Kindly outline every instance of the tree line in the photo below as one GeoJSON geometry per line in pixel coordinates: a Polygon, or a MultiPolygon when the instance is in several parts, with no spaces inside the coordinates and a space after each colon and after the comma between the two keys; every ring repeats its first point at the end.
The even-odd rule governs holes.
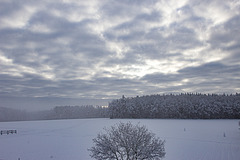
{"type": "Polygon", "coordinates": [[[237,93],[228,95],[224,94],[212,94],[190,93],[183,93],[176,95],[172,94],[166,95],[150,95],[133,97],[127,98],[123,96],[122,98],[114,100],[109,103],[109,112],[110,118],[162,118],[185,119],[240,119],[240,94],[237,93]]]}
{"type": "Polygon", "coordinates": [[[92,118],[107,118],[109,117],[108,112],[108,108],[100,106],[87,105],[83,105],[81,106],[57,106],[50,110],[40,111],[29,112],[24,110],[13,109],[4,107],[0,107],[0,122],[9,121],[19,121],[38,120],[45,120],[66,119],[71,119],[92,118]]]}
{"type": "Polygon", "coordinates": [[[108,108],[100,106],[86,105],[84,106],[58,106],[53,109],[49,115],[52,119],[70,119],[87,118],[107,118],[109,117],[108,112],[108,108]]]}
{"type": "Polygon", "coordinates": [[[239,93],[227,95],[228,94],[212,94],[190,93],[183,93],[176,95],[172,94],[166,95],[151,95],[131,97],[127,98],[123,96],[122,98],[113,100],[110,102],[108,107],[96,106],[91,105],[73,106],[57,106],[50,110],[30,112],[26,111],[0,107],[0,122],[7,121],[15,121],[38,120],[70,119],[89,118],[148,118],[191,119],[240,119],[240,95],[239,93]]]}

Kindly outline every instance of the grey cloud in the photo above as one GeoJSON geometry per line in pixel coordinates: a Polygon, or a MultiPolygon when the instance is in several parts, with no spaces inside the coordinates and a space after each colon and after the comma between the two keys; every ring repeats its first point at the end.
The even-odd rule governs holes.
{"type": "Polygon", "coordinates": [[[203,65],[195,67],[189,67],[179,70],[178,73],[174,74],[167,74],[157,73],[145,75],[142,79],[151,83],[158,84],[163,84],[167,83],[171,84],[178,83],[182,83],[182,80],[187,79],[189,80],[185,82],[183,82],[185,83],[177,87],[182,90],[187,89],[191,89],[196,91],[205,90],[213,90],[210,92],[216,92],[219,87],[225,88],[227,90],[231,90],[235,88],[233,87],[238,87],[240,80],[240,65],[232,65],[227,66],[222,64],[218,62],[213,62],[211,63],[203,64],[203,65]]]}
{"type": "Polygon", "coordinates": [[[176,26],[178,27],[173,27],[175,32],[174,34],[169,36],[166,40],[171,42],[171,45],[169,47],[173,49],[180,49],[182,50],[187,49],[194,48],[198,46],[200,46],[203,44],[197,38],[196,34],[195,34],[194,30],[184,27],[180,27],[176,26]]]}
{"type": "Polygon", "coordinates": [[[223,63],[235,64],[239,64],[239,60],[240,56],[239,57],[240,45],[240,30],[239,28],[240,24],[240,20],[239,16],[235,16],[225,23],[224,25],[215,27],[214,30],[211,35],[209,42],[211,44],[211,48],[215,49],[219,49],[224,51],[226,55],[226,56],[223,60],[222,59],[223,63]]]}
{"type": "Polygon", "coordinates": [[[224,50],[224,44],[234,41],[236,43],[232,45],[240,44],[239,43],[240,37],[238,35],[240,34],[240,30],[239,28],[240,24],[240,20],[239,16],[236,16],[232,18],[228,21],[224,23],[226,24],[220,26],[216,26],[213,31],[211,35],[211,37],[209,41],[210,42],[212,47],[215,48],[223,48],[224,50]]]}
{"type": "Polygon", "coordinates": [[[129,0],[118,1],[110,0],[101,7],[101,11],[107,16],[112,16],[116,17],[123,16],[131,16],[137,14],[135,13],[139,13],[139,10],[143,7],[151,6],[155,4],[158,1],[156,0],[152,0],[146,1],[142,0],[138,1],[140,0],[135,1],[129,0]]]}
{"type": "Polygon", "coordinates": [[[112,54],[104,47],[105,43],[96,35],[91,33],[86,26],[89,22],[85,22],[76,23],[70,22],[60,17],[56,17],[52,15],[45,12],[39,12],[32,16],[29,22],[29,27],[37,23],[44,24],[49,27],[55,32],[47,33],[36,33],[31,31],[27,29],[17,29],[3,30],[1,31],[2,35],[6,37],[2,42],[7,45],[12,45],[11,49],[5,47],[5,45],[1,45],[1,50],[6,53],[9,58],[13,59],[15,64],[23,64],[23,65],[35,68],[41,67],[42,64],[47,64],[54,68],[56,72],[60,74],[66,70],[65,75],[67,78],[67,75],[71,74],[76,76],[76,72],[72,69],[77,68],[90,68],[96,64],[96,60],[101,61],[101,59],[110,54],[112,54]],[[75,57],[80,54],[82,58],[77,61],[75,57]],[[46,57],[41,61],[40,61],[39,57],[44,56],[46,57]],[[63,42],[58,42],[58,39],[62,39],[63,42]],[[29,61],[32,56],[34,60],[29,61]],[[29,46],[31,43],[34,47],[29,46]],[[63,44],[65,40],[67,44],[63,44]],[[33,57],[33,53],[37,55],[33,57]]]}
{"type": "Polygon", "coordinates": [[[145,38],[148,38],[144,36],[150,31],[146,30],[148,27],[149,29],[148,24],[150,24],[152,22],[156,22],[160,21],[161,17],[160,13],[154,11],[149,14],[143,13],[141,13],[135,16],[132,20],[125,22],[122,23],[108,30],[104,33],[105,37],[111,40],[114,40],[123,41],[127,43],[131,42],[131,43],[135,41],[139,41],[145,38]]]}
{"type": "Polygon", "coordinates": [[[113,67],[117,65],[121,65],[125,66],[137,64],[139,65],[143,65],[146,63],[144,62],[143,62],[140,55],[139,54],[135,54],[131,52],[127,52],[123,58],[109,58],[103,66],[106,67],[113,67]]]}
{"type": "Polygon", "coordinates": [[[203,79],[210,81],[218,80],[222,82],[234,81],[240,79],[240,74],[239,69],[240,71],[240,65],[226,65],[216,62],[211,62],[213,63],[209,63],[196,67],[190,67],[179,70],[179,73],[185,75],[185,77],[190,78],[199,78],[200,80],[203,79]]]}
{"type": "Polygon", "coordinates": [[[136,80],[126,79],[112,78],[100,77],[90,80],[83,80],[79,79],[75,80],[61,80],[57,81],[47,80],[42,78],[37,75],[26,74],[22,77],[13,77],[9,75],[5,75],[1,74],[0,76],[1,90],[0,95],[3,96],[27,97],[31,97],[32,95],[40,97],[53,97],[57,96],[65,98],[69,98],[73,97],[76,98],[79,96],[87,98],[87,97],[96,98],[107,97],[112,98],[110,97],[118,94],[116,93],[125,93],[133,95],[137,94],[135,89],[129,88],[129,86],[135,87],[137,89],[142,84],[136,80]],[[108,95],[111,93],[111,96],[108,95]]]}
{"type": "Polygon", "coordinates": [[[168,28],[164,27],[158,28],[152,28],[151,30],[145,31],[144,25],[142,25],[142,29],[137,31],[134,28],[136,25],[135,21],[128,22],[120,25],[107,32],[106,35],[110,40],[116,40],[124,42],[130,45],[131,49],[131,54],[140,54],[145,56],[149,58],[156,59],[163,57],[171,56],[172,55],[168,53],[177,50],[184,51],[182,50],[198,47],[203,45],[203,43],[199,41],[196,34],[194,30],[177,24],[173,24],[168,28]],[[166,33],[169,32],[174,32],[165,38],[162,34],[162,33],[166,33]],[[131,34],[124,34],[124,32],[125,28],[130,31],[131,34]],[[118,34],[118,31],[122,31],[123,34],[121,35],[114,34],[116,31],[118,34]],[[133,28],[130,27],[133,26],[133,28]]]}
{"type": "Polygon", "coordinates": [[[149,23],[153,22],[156,22],[161,21],[162,16],[161,16],[160,12],[153,11],[149,14],[145,13],[140,14],[135,17],[135,20],[140,21],[151,22],[149,23]]]}
{"type": "Polygon", "coordinates": [[[12,96],[21,96],[19,97],[25,96],[29,96],[37,94],[38,96],[38,93],[42,92],[42,90],[52,85],[52,86],[56,86],[54,83],[54,82],[44,79],[43,80],[41,76],[35,75],[26,74],[22,77],[15,77],[8,75],[0,74],[1,90],[0,94],[3,96],[5,95],[12,96]],[[3,92],[3,91],[5,91],[4,95],[3,92]]]}
{"type": "Polygon", "coordinates": [[[2,1],[4,2],[0,2],[0,15],[3,16],[7,16],[12,13],[22,8],[23,7],[21,3],[18,2],[20,1],[8,1],[10,2],[4,1],[6,2],[2,1]]]}
{"type": "Polygon", "coordinates": [[[145,81],[147,81],[153,83],[162,84],[160,83],[164,84],[162,83],[168,83],[180,81],[182,78],[183,77],[178,77],[178,75],[176,74],[168,74],[156,73],[152,73],[154,74],[150,74],[143,76],[145,77],[140,78],[145,81]]]}
{"type": "Polygon", "coordinates": [[[180,70],[177,72],[181,75],[184,75],[184,77],[189,78],[195,78],[193,77],[199,78],[197,77],[202,78],[209,79],[209,81],[210,81],[215,78],[221,78],[222,81],[225,81],[225,79],[233,77],[240,78],[240,72],[239,74],[240,66],[240,65],[225,65],[221,63],[217,62],[210,62],[212,63],[207,63],[200,66],[194,67],[188,67],[180,70]]]}
{"type": "MultiPolygon", "coordinates": [[[[203,65],[195,67],[189,67],[182,69],[177,72],[182,73],[183,73],[190,76],[192,75],[193,76],[201,76],[208,75],[212,74],[219,73],[224,70],[226,70],[226,66],[220,63],[214,62],[210,63],[204,64],[203,65]]],[[[228,67],[227,71],[228,73],[228,69],[229,69],[228,67]]]]}
{"type": "Polygon", "coordinates": [[[182,74],[185,77],[190,79],[192,84],[196,86],[200,89],[201,87],[206,89],[209,88],[215,89],[217,92],[217,89],[223,90],[229,90],[227,91],[233,90],[239,86],[240,78],[240,74],[239,69],[240,71],[240,66],[238,65],[224,65],[220,63],[210,63],[197,67],[190,67],[183,69],[179,71],[180,75],[182,74]]]}

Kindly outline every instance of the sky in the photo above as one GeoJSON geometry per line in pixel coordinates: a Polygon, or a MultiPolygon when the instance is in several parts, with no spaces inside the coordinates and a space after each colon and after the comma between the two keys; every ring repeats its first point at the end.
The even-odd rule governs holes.
{"type": "Polygon", "coordinates": [[[240,92],[240,0],[183,0],[179,1],[173,0],[89,0],[85,1],[67,0],[43,0],[39,1],[31,0],[0,0],[0,106],[24,109],[43,109],[57,105],[71,105],[92,104],[107,105],[110,100],[119,98],[123,95],[130,97],[140,95],[196,92],[205,93],[233,93],[240,92]]]}

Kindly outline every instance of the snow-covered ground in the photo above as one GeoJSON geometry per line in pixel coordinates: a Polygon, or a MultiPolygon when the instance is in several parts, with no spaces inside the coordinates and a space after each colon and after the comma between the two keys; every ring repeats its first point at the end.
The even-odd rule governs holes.
{"type": "Polygon", "coordinates": [[[139,123],[145,126],[163,140],[166,140],[165,146],[166,154],[165,160],[240,160],[240,132],[238,128],[238,120],[160,120],[156,119],[152,120],[148,119],[136,119],[132,120],[126,119],[79,119],[75,120],[63,120],[41,121],[15,122],[0,122],[0,130],[16,129],[18,134],[0,135],[0,160],[65,160],[90,160],[88,148],[89,148],[93,145],[92,140],[100,132],[102,132],[104,127],[108,127],[119,122],[126,122],[130,121],[135,124],[139,123]]]}

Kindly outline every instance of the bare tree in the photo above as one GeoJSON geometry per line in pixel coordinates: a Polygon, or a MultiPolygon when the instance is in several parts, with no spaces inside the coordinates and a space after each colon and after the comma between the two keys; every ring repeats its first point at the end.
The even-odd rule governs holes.
{"type": "Polygon", "coordinates": [[[116,126],[112,126],[110,129],[105,129],[106,133],[102,134],[98,134],[97,138],[94,138],[93,141],[95,145],[90,149],[91,153],[90,156],[98,160],[155,160],[159,160],[165,156],[165,152],[164,145],[165,141],[163,141],[158,138],[156,138],[154,134],[148,131],[148,129],[144,126],[137,125],[133,125],[129,122],[127,123],[120,123],[116,126]]]}

